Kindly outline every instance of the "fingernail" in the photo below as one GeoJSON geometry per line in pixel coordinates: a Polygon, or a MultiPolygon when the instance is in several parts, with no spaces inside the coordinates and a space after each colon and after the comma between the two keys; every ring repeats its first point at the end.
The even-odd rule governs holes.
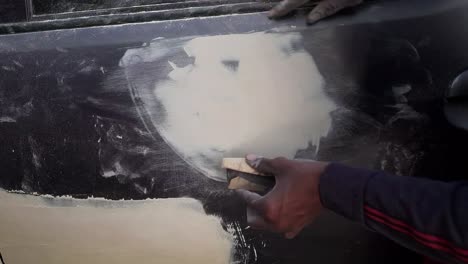
{"type": "Polygon", "coordinates": [[[253,154],[249,154],[246,156],[246,160],[251,162],[255,162],[259,157],[257,155],[253,154]]]}
{"type": "Polygon", "coordinates": [[[286,239],[293,239],[294,237],[294,233],[293,232],[289,232],[285,234],[286,239]]]}

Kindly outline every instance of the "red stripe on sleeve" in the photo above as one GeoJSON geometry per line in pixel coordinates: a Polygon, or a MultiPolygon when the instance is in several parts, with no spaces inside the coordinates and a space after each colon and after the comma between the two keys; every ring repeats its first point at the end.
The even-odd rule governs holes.
{"type": "Polygon", "coordinates": [[[447,240],[417,231],[416,229],[401,221],[386,215],[368,206],[365,206],[365,213],[367,217],[375,221],[391,228],[399,232],[410,236],[418,242],[430,248],[437,250],[443,251],[451,254],[463,261],[468,263],[468,250],[463,249],[455,246],[447,240]]]}
{"type": "Polygon", "coordinates": [[[368,218],[369,218],[375,221],[391,228],[403,234],[407,235],[411,237],[416,241],[425,246],[430,248],[448,253],[452,255],[456,258],[464,262],[468,263],[468,257],[467,257],[460,255],[451,248],[438,244],[429,242],[421,239],[416,236],[409,231],[403,228],[393,225],[378,217],[369,214],[369,215],[366,214],[368,218]]]}
{"type": "Polygon", "coordinates": [[[455,246],[453,243],[445,239],[428,234],[421,232],[410,226],[404,222],[396,219],[381,212],[368,206],[365,206],[365,211],[380,217],[391,223],[402,227],[407,228],[413,231],[415,235],[417,235],[421,238],[427,240],[431,242],[434,242],[445,245],[452,248],[460,254],[467,256],[468,256],[468,250],[455,246]]]}

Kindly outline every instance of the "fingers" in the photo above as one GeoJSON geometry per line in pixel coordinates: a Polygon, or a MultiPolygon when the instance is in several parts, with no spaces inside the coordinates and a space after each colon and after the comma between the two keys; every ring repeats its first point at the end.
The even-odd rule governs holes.
{"type": "Polygon", "coordinates": [[[308,2],[310,0],[283,0],[273,8],[272,8],[268,14],[269,19],[270,18],[278,18],[283,16],[289,13],[293,10],[308,2]]]}
{"type": "Polygon", "coordinates": [[[245,190],[240,189],[235,192],[246,202],[247,206],[247,221],[248,225],[255,229],[269,230],[270,226],[267,222],[263,216],[266,209],[263,201],[262,196],[256,193],[245,190]]]}
{"type": "MultiPolygon", "coordinates": [[[[324,0],[317,5],[309,14],[307,18],[307,22],[309,25],[314,23],[322,19],[332,15],[345,8],[361,4],[364,0],[324,0]]],[[[278,18],[286,15],[295,9],[303,5],[310,0],[283,0],[273,8],[272,8],[268,14],[268,18],[278,18]]]]}
{"type": "Polygon", "coordinates": [[[255,210],[248,206],[247,207],[247,224],[254,229],[267,230],[271,230],[270,224],[261,216],[259,212],[255,210]]]}
{"type": "Polygon", "coordinates": [[[288,160],[284,158],[281,158],[269,159],[252,154],[250,154],[246,156],[246,162],[253,168],[259,172],[266,174],[270,174],[275,176],[279,176],[282,171],[287,167],[288,160]]]}
{"type": "Polygon", "coordinates": [[[304,225],[296,226],[291,226],[279,218],[279,211],[276,205],[280,204],[277,202],[273,202],[272,197],[265,197],[255,193],[245,190],[240,189],[235,192],[247,203],[247,224],[254,229],[268,230],[274,232],[283,233],[287,239],[291,239],[295,237],[303,229],[304,225]]]}
{"type": "Polygon", "coordinates": [[[249,207],[256,211],[263,217],[267,211],[267,206],[265,197],[262,196],[256,193],[241,189],[237,190],[236,189],[236,193],[244,200],[248,207],[249,207]]]}
{"type": "Polygon", "coordinates": [[[322,19],[332,15],[345,8],[348,7],[354,6],[359,4],[362,3],[362,0],[325,0],[321,2],[320,2],[309,14],[307,18],[307,24],[312,24],[322,19]]]}

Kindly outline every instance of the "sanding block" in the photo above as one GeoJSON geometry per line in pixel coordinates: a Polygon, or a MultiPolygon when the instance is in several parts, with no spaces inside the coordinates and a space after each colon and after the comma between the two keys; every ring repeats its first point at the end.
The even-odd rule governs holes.
{"type": "Polygon", "coordinates": [[[222,168],[226,169],[227,175],[228,188],[233,190],[238,189],[243,189],[260,193],[265,193],[272,189],[275,183],[275,178],[271,175],[267,175],[259,172],[254,169],[247,164],[244,158],[224,158],[222,162],[222,168]]]}

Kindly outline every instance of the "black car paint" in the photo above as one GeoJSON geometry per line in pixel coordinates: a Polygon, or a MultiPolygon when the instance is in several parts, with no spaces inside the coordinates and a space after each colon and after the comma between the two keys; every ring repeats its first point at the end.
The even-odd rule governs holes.
{"type": "MultiPolygon", "coordinates": [[[[340,18],[308,28],[304,27],[302,18],[298,17],[277,23],[267,20],[263,14],[254,14],[114,26],[46,31],[0,36],[0,114],[16,121],[0,123],[0,186],[5,189],[56,195],[71,195],[78,198],[94,196],[116,199],[139,199],[189,196],[201,200],[208,213],[220,215],[227,224],[235,223],[246,241],[237,245],[236,259],[244,263],[308,263],[325,261],[329,263],[370,263],[419,262],[418,257],[360,226],[327,212],[293,241],[288,241],[279,236],[246,228],[244,208],[239,199],[225,188],[225,184],[209,180],[192,169],[167,146],[154,129],[144,127],[135,105],[130,97],[125,70],[117,65],[127,49],[141,46],[158,37],[172,38],[187,36],[239,33],[276,29],[281,26],[303,34],[305,48],[313,55],[327,82],[327,93],[341,107],[334,115],[334,130],[323,140],[317,156],[314,147],[300,152],[301,157],[338,161],[352,165],[385,170],[398,174],[448,181],[466,179],[464,152],[468,146],[466,133],[451,126],[445,118],[443,111],[446,89],[461,70],[468,66],[468,34],[464,21],[468,6],[464,5],[437,11],[409,15],[395,19],[384,14],[377,20],[370,9],[358,18],[340,18]],[[407,103],[399,102],[392,89],[400,85],[411,85],[411,92],[404,94],[407,103]],[[126,173],[113,177],[103,177],[104,170],[111,170],[116,161],[126,168],[126,173]],[[130,177],[137,172],[139,177],[130,177]]],[[[141,67],[150,85],[153,81],[151,65],[141,67]]]]}

